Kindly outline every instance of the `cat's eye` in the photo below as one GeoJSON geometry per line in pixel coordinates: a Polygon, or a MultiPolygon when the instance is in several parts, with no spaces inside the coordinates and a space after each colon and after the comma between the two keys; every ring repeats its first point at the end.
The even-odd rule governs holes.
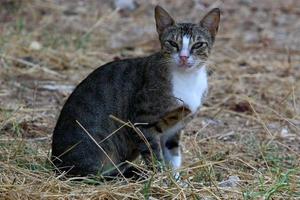
{"type": "Polygon", "coordinates": [[[207,46],[207,43],[205,42],[199,42],[195,43],[192,47],[192,49],[199,49],[207,46]]]}
{"type": "Polygon", "coordinates": [[[171,40],[167,40],[167,43],[178,50],[179,48],[178,44],[175,42],[171,40]]]}

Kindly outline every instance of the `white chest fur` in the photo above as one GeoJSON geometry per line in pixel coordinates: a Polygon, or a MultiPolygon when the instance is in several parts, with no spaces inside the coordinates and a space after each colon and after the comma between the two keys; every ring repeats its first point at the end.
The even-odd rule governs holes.
{"type": "Polygon", "coordinates": [[[192,113],[195,113],[200,106],[201,106],[203,97],[206,92],[208,87],[207,80],[207,75],[205,66],[202,67],[196,71],[190,72],[182,72],[175,70],[172,72],[172,76],[173,94],[178,100],[188,106],[192,113]]]}

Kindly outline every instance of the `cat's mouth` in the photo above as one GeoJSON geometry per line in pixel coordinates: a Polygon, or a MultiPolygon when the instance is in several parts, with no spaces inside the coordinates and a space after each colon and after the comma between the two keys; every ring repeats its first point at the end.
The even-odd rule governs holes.
{"type": "Polygon", "coordinates": [[[192,68],[194,64],[190,63],[179,63],[178,67],[183,69],[187,69],[192,68]]]}
{"type": "Polygon", "coordinates": [[[194,68],[195,66],[195,62],[187,61],[178,60],[180,61],[178,62],[177,63],[177,67],[182,70],[190,70],[194,68]]]}
{"type": "Polygon", "coordinates": [[[192,68],[195,63],[193,62],[191,58],[185,58],[183,59],[176,55],[174,56],[173,57],[173,61],[176,67],[182,69],[182,70],[187,69],[188,69],[192,68]]]}
{"type": "Polygon", "coordinates": [[[176,68],[183,71],[193,71],[194,69],[198,69],[202,67],[200,66],[203,66],[205,62],[200,61],[196,61],[194,62],[180,63],[180,62],[176,64],[176,68]]]}

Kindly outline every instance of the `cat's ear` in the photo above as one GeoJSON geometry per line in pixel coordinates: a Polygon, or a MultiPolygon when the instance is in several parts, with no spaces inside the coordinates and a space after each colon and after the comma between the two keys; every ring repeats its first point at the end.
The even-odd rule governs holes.
{"type": "Polygon", "coordinates": [[[200,25],[208,29],[209,32],[211,33],[212,37],[215,37],[216,33],[217,35],[220,19],[220,10],[219,8],[215,8],[210,11],[210,12],[206,14],[200,22],[200,25]]]}
{"type": "Polygon", "coordinates": [[[173,18],[168,14],[168,12],[161,7],[157,5],[155,8],[155,14],[156,26],[158,34],[161,35],[165,28],[166,28],[175,24],[175,22],[173,18]]]}

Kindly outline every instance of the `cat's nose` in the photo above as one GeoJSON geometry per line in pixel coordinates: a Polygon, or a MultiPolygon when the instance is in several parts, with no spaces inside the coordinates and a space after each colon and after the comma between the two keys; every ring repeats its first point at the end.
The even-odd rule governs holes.
{"type": "Polygon", "coordinates": [[[187,56],[179,56],[181,61],[185,63],[186,63],[189,57],[187,56]]]}

